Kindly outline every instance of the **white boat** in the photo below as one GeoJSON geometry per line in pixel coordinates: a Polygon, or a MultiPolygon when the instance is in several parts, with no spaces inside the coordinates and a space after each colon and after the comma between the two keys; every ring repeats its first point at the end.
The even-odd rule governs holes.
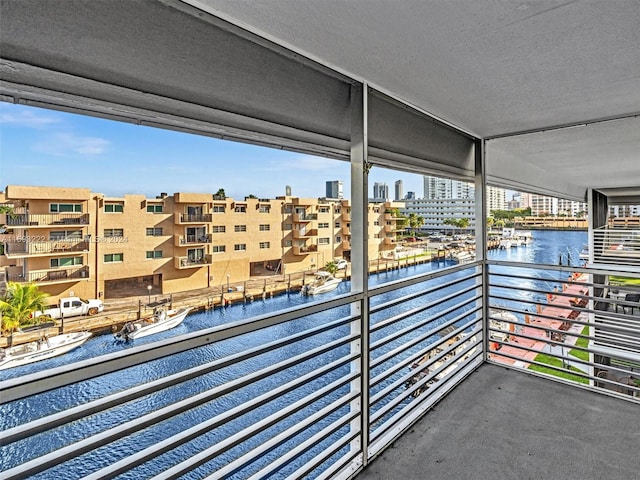
{"type": "Polygon", "coordinates": [[[87,341],[91,336],[91,332],[76,332],[74,333],[64,334],[51,337],[45,337],[36,341],[0,349],[0,370],[16,367],[51,358],[68,352],[78,347],[87,341]]]}
{"type": "Polygon", "coordinates": [[[453,261],[460,264],[464,264],[469,263],[475,261],[475,253],[468,251],[460,251],[456,252],[452,252],[450,256],[453,261]]]}
{"type": "Polygon", "coordinates": [[[531,231],[517,231],[513,228],[505,227],[502,232],[502,236],[500,242],[499,248],[504,249],[508,249],[512,247],[525,246],[531,245],[533,242],[533,237],[531,231]]]}
{"type": "Polygon", "coordinates": [[[169,310],[159,309],[155,311],[152,318],[133,322],[126,323],[120,331],[113,336],[117,341],[125,341],[132,340],[168,330],[177,326],[182,322],[193,307],[185,307],[177,310],[169,310]]]}
{"type": "Polygon", "coordinates": [[[588,261],[589,259],[589,248],[588,244],[584,244],[586,245],[583,245],[581,250],[579,254],[579,258],[584,261],[588,261]]]}
{"type": "Polygon", "coordinates": [[[515,329],[515,325],[510,322],[518,322],[516,315],[508,311],[496,309],[490,309],[489,328],[490,326],[489,336],[492,340],[496,340],[504,342],[508,342],[511,334],[515,329]]]}
{"type": "Polygon", "coordinates": [[[303,287],[301,292],[306,295],[313,295],[325,293],[336,289],[342,280],[336,278],[328,272],[324,271],[320,271],[316,273],[314,281],[310,284],[308,284],[303,287]]]}
{"type": "MultiPolygon", "coordinates": [[[[465,333],[453,337],[437,347],[428,352],[411,366],[411,370],[418,370],[405,384],[407,388],[412,386],[442,367],[448,365],[445,367],[424,385],[417,389],[412,394],[413,397],[417,397],[435,383],[444,378],[454,371],[464,362],[473,356],[476,351],[476,346],[468,348],[470,344],[475,344],[475,336],[470,337],[465,341],[433,363],[426,367],[420,368],[426,363],[446,350],[451,345],[466,337],[465,333]]],[[[444,336],[449,332],[448,328],[445,332],[441,332],[444,336]]]]}

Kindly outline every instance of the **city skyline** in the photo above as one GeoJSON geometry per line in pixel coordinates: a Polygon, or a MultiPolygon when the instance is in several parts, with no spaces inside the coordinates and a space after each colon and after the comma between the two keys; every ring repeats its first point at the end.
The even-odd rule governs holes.
{"type": "MultiPolygon", "coordinates": [[[[187,192],[214,193],[223,188],[229,197],[238,198],[254,195],[264,199],[285,195],[285,186],[291,186],[293,196],[314,198],[325,196],[326,181],[343,181],[345,199],[350,197],[350,166],[348,162],[282,150],[68,113],[0,102],[0,190],[10,184],[67,187],[86,187],[109,196],[122,196],[126,194],[143,194],[151,198],[163,193],[187,192]]],[[[373,167],[369,175],[369,196],[375,183],[393,184],[401,179],[406,189],[421,194],[422,175],[373,167]]]]}

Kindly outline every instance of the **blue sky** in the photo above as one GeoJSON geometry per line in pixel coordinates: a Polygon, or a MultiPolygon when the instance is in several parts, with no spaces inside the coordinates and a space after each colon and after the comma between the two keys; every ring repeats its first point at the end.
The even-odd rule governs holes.
{"type": "MultiPolygon", "coordinates": [[[[286,185],[291,185],[293,196],[312,197],[325,196],[325,181],[343,180],[345,197],[349,198],[349,163],[319,157],[147,127],[55,111],[0,102],[0,189],[4,190],[7,184],[83,187],[108,196],[121,196],[127,193],[140,193],[152,198],[160,193],[191,192],[212,193],[223,187],[228,197],[242,198],[252,193],[262,199],[284,195],[286,185]]],[[[423,193],[422,176],[373,167],[369,175],[370,197],[374,182],[386,182],[392,197],[395,180],[402,179],[404,192],[414,191],[419,198],[423,193]]]]}

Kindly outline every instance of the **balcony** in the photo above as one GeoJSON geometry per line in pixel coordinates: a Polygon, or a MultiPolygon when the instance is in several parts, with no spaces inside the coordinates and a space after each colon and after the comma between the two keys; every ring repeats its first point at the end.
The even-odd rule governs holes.
{"type": "Polygon", "coordinates": [[[342,226],[340,230],[341,235],[346,236],[350,236],[351,234],[351,232],[350,227],[346,226],[342,226]]]}
{"type": "Polygon", "coordinates": [[[182,213],[180,214],[176,214],[175,218],[176,220],[176,224],[197,224],[212,223],[212,214],[190,214],[182,213]]]}
{"type": "Polygon", "coordinates": [[[191,234],[189,235],[174,235],[174,245],[178,247],[195,245],[206,244],[212,244],[212,234],[191,234]]]}
{"type": "Polygon", "coordinates": [[[293,238],[296,239],[304,239],[314,237],[318,235],[318,230],[316,229],[293,229],[293,238]]]}
{"type": "Polygon", "coordinates": [[[317,220],[318,216],[317,214],[303,213],[294,213],[292,217],[292,221],[295,223],[306,223],[317,220]]]}
{"type": "Polygon", "coordinates": [[[25,274],[7,273],[7,280],[20,283],[52,284],[57,283],[74,282],[89,277],[89,266],[78,266],[74,267],[50,269],[31,271],[25,274]]]}
{"type": "Polygon", "coordinates": [[[89,214],[67,213],[45,214],[30,214],[24,213],[22,214],[6,214],[6,226],[16,228],[33,228],[54,226],[67,225],[89,225],[89,214]]]}
{"type": "Polygon", "coordinates": [[[341,216],[341,221],[344,222],[350,222],[351,220],[351,212],[349,211],[342,211],[341,216]]]}
{"type": "Polygon", "coordinates": [[[341,245],[342,249],[346,251],[347,250],[351,250],[351,245],[350,241],[346,240],[343,240],[341,243],[341,245]]]}
{"type": "Polygon", "coordinates": [[[384,237],[383,242],[384,245],[388,246],[397,244],[397,241],[395,236],[391,237],[384,237]]]}
{"type": "Polygon", "coordinates": [[[292,247],[293,255],[298,256],[304,256],[318,251],[318,246],[314,244],[315,245],[303,246],[294,246],[292,247]]]}
{"type": "Polygon", "coordinates": [[[187,256],[175,257],[174,265],[176,269],[181,269],[198,268],[206,266],[212,264],[212,255],[207,254],[203,256],[198,258],[196,258],[187,256]]]}
{"type": "Polygon", "coordinates": [[[43,256],[65,254],[84,253],[89,251],[89,242],[79,239],[66,239],[68,240],[48,241],[39,241],[23,242],[13,241],[5,242],[5,253],[8,258],[19,258],[35,256],[43,256]]]}

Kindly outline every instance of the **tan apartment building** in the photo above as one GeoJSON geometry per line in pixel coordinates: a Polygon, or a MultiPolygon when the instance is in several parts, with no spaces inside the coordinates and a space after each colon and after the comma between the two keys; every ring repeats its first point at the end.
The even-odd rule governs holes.
{"type": "MultiPolygon", "coordinates": [[[[247,198],[239,200],[201,193],[162,194],[155,198],[147,198],[143,195],[108,197],[83,188],[20,186],[9,185],[0,197],[0,202],[13,208],[0,221],[8,230],[3,235],[4,252],[0,259],[10,281],[35,282],[54,297],[73,295],[99,297],[169,293],[241,282],[260,275],[287,274],[318,269],[334,258],[350,258],[351,243],[350,205],[348,200],[286,197],[271,199],[247,198]]],[[[375,258],[395,249],[397,216],[393,213],[398,205],[386,202],[369,205],[369,257],[375,258]]]]}

